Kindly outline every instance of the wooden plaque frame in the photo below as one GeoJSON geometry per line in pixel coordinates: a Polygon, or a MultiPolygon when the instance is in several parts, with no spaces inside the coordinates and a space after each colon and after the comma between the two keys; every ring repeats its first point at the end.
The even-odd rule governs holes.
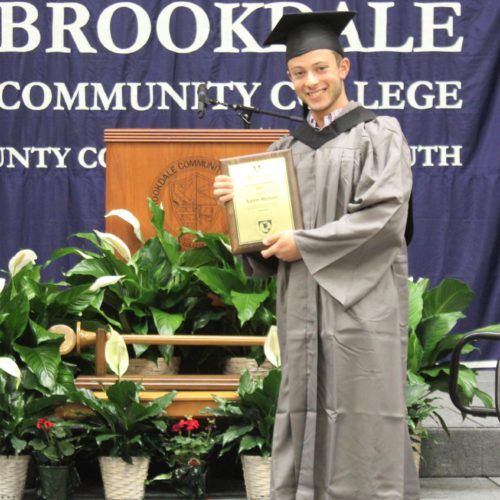
{"type": "Polygon", "coordinates": [[[300,198],[295,170],[290,149],[230,158],[221,159],[221,167],[222,173],[233,177],[234,183],[234,199],[227,203],[227,209],[229,228],[229,234],[233,253],[238,254],[259,251],[266,247],[262,242],[266,235],[286,230],[302,229],[303,225],[300,198]]]}

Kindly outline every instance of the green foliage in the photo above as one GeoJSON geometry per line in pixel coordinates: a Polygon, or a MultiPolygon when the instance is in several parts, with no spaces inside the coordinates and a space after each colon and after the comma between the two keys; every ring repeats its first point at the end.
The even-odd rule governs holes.
{"type": "Polygon", "coordinates": [[[200,429],[200,425],[205,425],[197,419],[188,417],[172,425],[171,432],[167,437],[163,445],[164,454],[166,461],[172,469],[180,465],[186,465],[194,459],[199,462],[204,460],[218,441],[214,433],[215,420],[209,418],[205,427],[200,429]]]}
{"type": "Polygon", "coordinates": [[[38,418],[51,412],[55,406],[66,401],[66,397],[61,395],[42,397],[34,391],[28,391],[23,388],[23,379],[27,370],[22,371],[20,385],[15,378],[0,370],[0,455],[15,455],[27,452],[28,441],[32,430],[38,418]]]}
{"type": "MultiPolygon", "coordinates": [[[[428,279],[422,278],[415,282],[409,280],[409,328],[407,365],[408,381],[407,395],[412,403],[408,408],[410,413],[410,431],[415,429],[415,423],[431,415],[436,415],[435,398],[428,397],[436,391],[448,392],[450,370],[449,355],[457,343],[467,333],[449,334],[459,320],[465,317],[464,312],[474,297],[473,293],[465,283],[456,279],[448,278],[432,288],[428,279]]],[[[469,405],[474,397],[479,398],[486,407],[493,407],[493,402],[490,396],[478,388],[476,372],[461,363],[458,378],[459,396],[465,405],[469,405]]],[[[500,324],[495,324],[473,331],[489,331],[500,332],[500,324]]],[[[475,347],[467,346],[461,351],[464,353],[471,352],[475,347]]]]}
{"type": "Polygon", "coordinates": [[[75,390],[73,373],[68,365],[62,361],[59,352],[62,336],[49,332],[47,328],[51,324],[63,321],[72,315],[71,309],[61,297],[64,289],[61,284],[41,282],[41,266],[33,264],[37,256],[30,250],[21,250],[9,261],[9,272],[3,271],[7,278],[1,280],[2,288],[0,292],[0,358],[16,368],[21,377],[13,377],[11,371],[6,370],[6,365],[0,368],[0,454],[17,454],[27,452],[28,440],[36,419],[45,415],[57,405],[67,401],[68,394],[75,390]]]}
{"type": "Polygon", "coordinates": [[[407,411],[407,422],[413,448],[423,440],[429,437],[429,433],[422,423],[426,418],[432,418],[442,426],[448,434],[448,430],[445,422],[438,411],[441,408],[436,397],[431,397],[431,387],[419,376],[408,372],[407,384],[405,388],[405,399],[407,411]]]}
{"type": "Polygon", "coordinates": [[[83,423],[51,417],[49,418],[39,418],[33,431],[35,435],[29,442],[28,445],[38,463],[44,465],[68,465],[72,463],[77,452],[81,450],[87,437],[88,426],[83,423]]]}
{"type": "Polygon", "coordinates": [[[84,405],[93,411],[94,415],[88,421],[91,431],[101,455],[119,457],[131,464],[133,456],[151,456],[158,448],[157,436],[166,431],[166,423],[164,417],[164,411],[171,403],[176,393],[173,391],[158,398],[148,404],[142,404],[139,399],[139,393],[143,388],[140,384],[124,380],[118,380],[108,388],[104,388],[107,399],[100,399],[91,390],[81,390],[74,395],[74,400],[84,405]]]}
{"type": "Polygon", "coordinates": [[[273,431],[281,378],[281,370],[275,367],[263,378],[253,378],[247,370],[241,375],[238,391],[239,400],[231,401],[217,396],[213,396],[219,406],[214,409],[206,408],[216,416],[233,417],[236,421],[221,435],[222,441],[221,455],[237,444],[239,453],[248,452],[262,456],[271,456],[273,431]]]}
{"type": "Polygon", "coordinates": [[[177,492],[181,498],[206,498],[206,487],[205,476],[208,456],[219,440],[215,433],[215,420],[208,418],[206,422],[187,417],[173,424],[169,433],[160,437],[162,444],[161,448],[162,460],[166,462],[169,472],[156,476],[148,482],[161,481],[167,481],[177,492]]]}
{"type": "MultiPolygon", "coordinates": [[[[64,292],[62,284],[42,283],[40,276],[40,266],[29,263],[9,276],[9,280],[0,293],[0,356],[7,356],[13,359],[20,368],[29,371],[23,379],[24,388],[35,391],[42,395],[63,394],[74,390],[74,380],[68,365],[62,362],[59,352],[59,346],[63,340],[62,336],[48,331],[49,326],[75,317],[62,298],[64,292]]],[[[27,252],[24,250],[17,253],[27,252]]]]}
{"type": "MultiPolygon", "coordinates": [[[[84,322],[97,322],[104,326],[111,325],[123,333],[172,335],[177,332],[190,333],[229,333],[255,335],[264,335],[275,321],[275,280],[251,280],[245,274],[240,260],[231,253],[226,236],[221,234],[208,234],[183,228],[178,239],[163,228],[165,212],[149,199],[149,206],[156,235],[141,244],[128,262],[115,253],[115,236],[108,233],[80,233],[75,235],[96,248],[92,252],[76,247],[60,249],[53,254],[52,260],[73,253],[82,259],[66,273],[66,280],[69,286],[67,293],[69,303],[73,291],[82,304],[81,315],[84,322]],[[194,243],[193,248],[182,250],[179,242],[180,238],[190,238],[194,243]],[[85,302],[86,295],[93,286],[99,299],[85,302]],[[114,277],[115,281],[96,289],[97,280],[103,280],[114,277]]],[[[156,358],[158,349],[168,363],[173,353],[173,346],[157,346],[134,345],[135,355],[156,358]]]]}

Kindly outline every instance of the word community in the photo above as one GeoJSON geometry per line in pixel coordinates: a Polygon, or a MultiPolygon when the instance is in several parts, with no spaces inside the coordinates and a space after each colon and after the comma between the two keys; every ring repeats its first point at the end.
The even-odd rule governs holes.
{"type": "MultiPolygon", "coordinates": [[[[45,83],[39,81],[25,84],[15,81],[0,82],[0,110],[12,111],[22,109],[34,111],[43,111],[49,109],[56,111],[127,111],[170,110],[173,106],[183,110],[196,110],[198,106],[197,90],[202,82],[179,82],[176,86],[166,82],[119,82],[107,87],[99,82],[81,82],[72,85],[62,82],[45,83]]],[[[422,80],[414,82],[388,81],[371,82],[365,81],[355,81],[353,91],[349,93],[353,99],[370,109],[380,110],[389,109],[415,109],[419,110],[442,109],[461,109],[463,102],[460,96],[463,84],[459,81],[429,81],[422,80]]],[[[251,107],[253,97],[257,96],[262,86],[262,82],[229,81],[231,82],[208,82],[207,87],[218,102],[240,102],[251,107]]],[[[270,102],[277,110],[299,110],[301,106],[293,94],[292,84],[286,80],[275,84],[271,89],[269,97],[270,102]]],[[[228,108],[222,105],[216,105],[213,110],[223,110],[228,108]]]]}

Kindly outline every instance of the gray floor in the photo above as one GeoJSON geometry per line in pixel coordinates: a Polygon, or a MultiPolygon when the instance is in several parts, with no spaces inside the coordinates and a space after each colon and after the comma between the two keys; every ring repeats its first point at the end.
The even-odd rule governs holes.
{"type": "MultiPolygon", "coordinates": [[[[452,434],[451,438],[443,437],[443,443],[428,444],[423,454],[428,460],[421,468],[422,475],[436,477],[421,477],[421,500],[439,499],[456,500],[500,500],[500,463],[497,443],[500,442],[500,421],[495,417],[483,417],[467,416],[464,421],[461,414],[448,397],[442,397],[443,410],[439,412],[444,418],[452,434]],[[457,471],[473,477],[449,477],[457,475],[457,471]]],[[[494,370],[480,370],[478,374],[478,384],[480,388],[494,397],[494,370]]],[[[439,432],[438,423],[428,419],[425,423],[427,428],[439,432]]],[[[476,401],[475,405],[481,405],[476,401]]]]}
{"type": "Polygon", "coordinates": [[[445,478],[433,477],[431,478],[421,478],[421,500],[439,499],[454,500],[500,500],[500,478],[478,478],[474,477],[460,478],[445,478]]]}

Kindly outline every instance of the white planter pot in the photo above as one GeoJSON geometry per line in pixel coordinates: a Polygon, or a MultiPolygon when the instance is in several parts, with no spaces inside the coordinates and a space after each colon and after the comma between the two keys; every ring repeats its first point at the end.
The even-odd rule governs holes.
{"type": "Polygon", "coordinates": [[[145,482],[147,477],[150,459],[146,457],[133,457],[133,464],[129,464],[118,457],[100,457],[99,461],[106,500],[142,500],[145,495],[145,482]]]}
{"type": "Polygon", "coordinates": [[[5,500],[21,500],[23,496],[26,481],[28,466],[30,459],[30,455],[14,456],[4,456],[0,455],[0,499],[5,500]]]}
{"type": "Polygon", "coordinates": [[[252,500],[266,500],[270,499],[271,481],[271,457],[263,457],[243,454],[241,457],[247,499],[252,500]]]}

